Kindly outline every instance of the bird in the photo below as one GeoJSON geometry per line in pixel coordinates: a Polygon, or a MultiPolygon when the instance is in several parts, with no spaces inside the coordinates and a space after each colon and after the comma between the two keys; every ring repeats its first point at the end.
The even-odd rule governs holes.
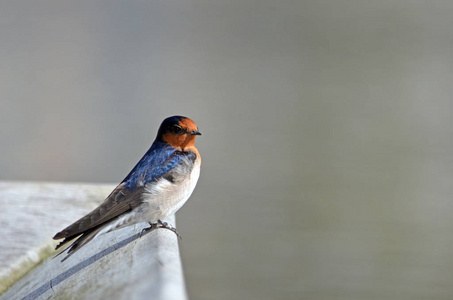
{"type": "MultiPolygon", "coordinates": [[[[56,234],[53,238],[54,240],[65,239],[56,246],[56,250],[77,238],[67,249],[67,254],[62,262],[97,236],[128,226],[144,222],[149,223],[150,227],[144,229],[145,231],[163,228],[171,230],[180,238],[179,234],[173,226],[161,220],[177,212],[190,197],[197,183],[200,174],[201,158],[199,153],[194,144],[196,137],[201,134],[195,122],[185,116],[172,116],[165,119],[160,125],[156,138],[149,149],[130,172],[123,180],[97,208],[56,234]]],[[[66,249],[57,255],[64,253],[66,249]]]]}

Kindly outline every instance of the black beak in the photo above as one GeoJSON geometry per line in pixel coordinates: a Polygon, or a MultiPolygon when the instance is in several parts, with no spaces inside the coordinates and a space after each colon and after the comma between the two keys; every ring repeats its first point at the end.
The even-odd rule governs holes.
{"type": "Polygon", "coordinates": [[[191,135],[200,135],[202,134],[198,131],[192,131],[188,133],[191,135]]]}

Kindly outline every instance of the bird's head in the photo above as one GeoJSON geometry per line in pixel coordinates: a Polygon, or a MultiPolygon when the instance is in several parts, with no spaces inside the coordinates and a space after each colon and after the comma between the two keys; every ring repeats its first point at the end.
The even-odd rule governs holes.
{"type": "Polygon", "coordinates": [[[186,117],[180,116],[172,116],[164,120],[159,128],[156,140],[164,142],[175,148],[179,148],[183,150],[187,148],[193,147],[197,135],[201,135],[196,124],[190,119],[186,117]]]}

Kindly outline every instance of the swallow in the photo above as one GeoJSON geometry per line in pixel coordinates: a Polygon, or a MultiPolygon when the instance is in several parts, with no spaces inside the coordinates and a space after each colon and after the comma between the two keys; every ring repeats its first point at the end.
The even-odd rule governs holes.
{"type": "Polygon", "coordinates": [[[171,229],[179,238],[180,236],[176,229],[162,220],[178,211],[190,197],[197,183],[200,173],[201,157],[194,145],[196,137],[201,134],[196,124],[191,119],[181,116],[173,116],[164,120],[159,128],[156,138],[150,148],[125,178],[97,208],[56,234],[52,239],[56,240],[65,238],[56,246],[56,250],[73,240],[77,238],[68,248],[65,260],[97,236],[128,226],[143,222],[147,222],[151,226],[143,230],[152,230],[158,228],[171,229]]]}

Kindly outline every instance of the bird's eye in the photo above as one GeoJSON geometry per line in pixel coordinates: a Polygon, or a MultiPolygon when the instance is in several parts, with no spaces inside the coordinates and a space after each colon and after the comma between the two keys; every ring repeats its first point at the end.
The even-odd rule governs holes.
{"type": "Polygon", "coordinates": [[[171,127],[171,129],[172,133],[177,134],[181,134],[185,133],[185,131],[182,127],[178,125],[175,125],[171,127]]]}

